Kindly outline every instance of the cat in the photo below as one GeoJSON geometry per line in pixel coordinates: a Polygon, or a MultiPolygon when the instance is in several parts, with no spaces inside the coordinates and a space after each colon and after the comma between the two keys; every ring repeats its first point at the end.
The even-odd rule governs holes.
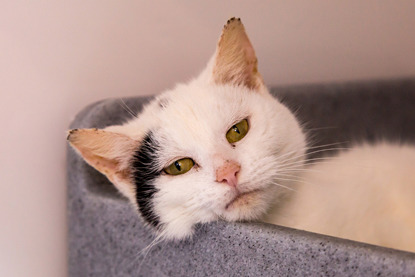
{"type": "Polygon", "coordinates": [[[165,239],[180,240],[192,236],[195,224],[223,219],[229,221],[261,221],[415,252],[415,147],[384,144],[375,145],[362,145],[340,153],[335,157],[313,162],[306,162],[307,140],[305,132],[296,118],[287,108],[270,94],[258,70],[256,54],[239,18],[231,18],[225,24],[214,54],[207,66],[198,77],[185,84],[178,84],[174,89],[166,91],[145,106],[141,114],[122,125],[111,126],[104,129],[76,129],[69,131],[68,138],[70,145],[83,157],[86,162],[105,175],[138,211],[145,223],[165,239]]]}

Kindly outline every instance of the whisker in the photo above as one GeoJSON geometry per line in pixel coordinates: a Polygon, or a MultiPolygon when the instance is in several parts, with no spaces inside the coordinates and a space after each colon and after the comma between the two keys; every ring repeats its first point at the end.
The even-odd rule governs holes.
{"type": "Polygon", "coordinates": [[[147,256],[156,245],[164,241],[165,239],[165,232],[164,230],[159,232],[151,243],[140,251],[137,256],[137,260],[140,256],[142,256],[142,260],[138,266],[137,273],[139,273],[140,272],[145,260],[147,256]]]}
{"type": "Polygon", "coordinates": [[[305,128],[305,131],[311,131],[322,130],[333,129],[337,129],[340,127],[334,126],[327,126],[329,127],[325,127],[309,128],[305,128]]]}
{"type": "Polygon", "coordinates": [[[279,173],[277,173],[275,178],[279,178],[279,176],[291,178],[297,178],[294,180],[307,180],[300,175],[286,174],[278,172],[279,173]]]}
{"type": "Polygon", "coordinates": [[[283,181],[289,181],[298,182],[306,184],[313,185],[312,183],[302,180],[293,179],[287,178],[282,178],[276,177],[276,179],[283,181]]]}
{"type": "Polygon", "coordinates": [[[119,98],[120,103],[119,103],[123,109],[129,113],[131,115],[136,118],[138,118],[136,114],[131,110],[122,98],[119,98]]]}
{"type": "Polygon", "coordinates": [[[325,152],[332,151],[345,150],[349,150],[349,148],[339,148],[341,147],[337,148],[322,149],[310,152],[299,155],[280,161],[282,163],[295,159],[296,159],[307,156],[311,154],[314,154],[319,153],[324,151],[325,152]]]}
{"type": "Polygon", "coordinates": [[[311,149],[315,149],[331,146],[341,145],[346,143],[349,141],[343,141],[339,142],[325,144],[312,146],[309,146],[306,148],[311,149]]]}
{"type": "Polygon", "coordinates": [[[284,188],[291,191],[297,191],[292,188],[282,185],[281,184],[274,181],[275,182],[273,182],[270,184],[276,185],[280,187],[284,188]]]}
{"type": "Polygon", "coordinates": [[[325,164],[333,163],[339,160],[338,158],[332,157],[327,157],[325,158],[319,158],[311,159],[307,161],[299,161],[288,164],[283,164],[278,168],[283,169],[293,167],[293,168],[300,167],[307,167],[312,165],[325,164]],[[310,161],[312,162],[307,162],[310,161]]]}
{"type": "Polygon", "coordinates": [[[306,168],[286,168],[288,169],[283,169],[285,170],[280,172],[284,173],[297,172],[315,172],[324,173],[320,170],[318,170],[306,168]]]}
{"type": "MultiPolygon", "coordinates": [[[[316,146],[312,147],[306,146],[302,148],[293,150],[288,152],[284,154],[279,156],[278,158],[280,159],[290,155],[294,153],[300,152],[302,153],[301,156],[305,156],[309,154],[309,153],[306,152],[313,149],[318,149],[324,147],[332,146],[334,145],[338,145],[342,143],[340,141],[339,143],[335,143],[323,145],[316,146]]],[[[289,157],[291,158],[295,158],[300,156],[293,156],[295,157],[289,157]]]]}
{"type": "MultiPolygon", "coordinates": [[[[318,149],[331,146],[336,146],[341,145],[345,143],[347,143],[347,141],[343,142],[339,142],[326,144],[313,146],[306,146],[299,149],[296,149],[285,154],[280,156],[280,158],[293,153],[300,151],[306,151],[318,149]]],[[[310,153],[305,153],[308,154],[312,154],[310,153]]]]}

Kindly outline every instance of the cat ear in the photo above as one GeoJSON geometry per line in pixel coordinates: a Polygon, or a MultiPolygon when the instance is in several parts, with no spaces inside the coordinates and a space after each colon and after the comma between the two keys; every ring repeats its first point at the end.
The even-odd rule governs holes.
{"type": "Polygon", "coordinates": [[[265,86],[262,78],[258,71],[257,57],[256,56],[252,45],[239,18],[230,18],[227,22],[223,29],[222,34],[219,40],[213,62],[213,81],[218,84],[223,84],[242,85],[254,90],[259,90],[265,86]]]}
{"type": "Polygon", "coordinates": [[[135,150],[138,146],[138,142],[125,135],[98,129],[75,129],[70,131],[67,138],[71,146],[83,157],[86,162],[103,174],[116,186],[118,190],[128,198],[133,200],[135,195],[133,183],[131,179],[131,173],[130,162],[135,150]]]}

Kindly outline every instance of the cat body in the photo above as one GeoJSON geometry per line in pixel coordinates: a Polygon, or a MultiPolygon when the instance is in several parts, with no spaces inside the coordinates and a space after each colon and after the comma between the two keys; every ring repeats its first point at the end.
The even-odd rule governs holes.
{"type": "Polygon", "coordinates": [[[363,145],[354,147],[335,156],[314,164],[307,166],[293,187],[295,191],[283,203],[273,207],[271,211],[266,214],[264,221],[275,224],[358,241],[411,251],[415,251],[415,148],[410,146],[384,143],[373,145],[363,145]]]}
{"type": "MultiPolygon", "coordinates": [[[[369,242],[382,244],[385,240],[369,239],[376,236],[369,227],[361,230],[367,234],[359,238],[357,229],[360,221],[375,215],[381,217],[387,212],[400,218],[393,221],[396,231],[405,227],[408,234],[406,242],[415,250],[414,225],[413,193],[415,186],[413,172],[392,173],[390,181],[378,176],[384,182],[380,184],[366,182],[368,178],[376,182],[377,173],[370,172],[370,177],[356,173],[360,166],[350,166],[352,161],[361,161],[361,153],[366,153],[365,147],[340,154],[332,163],[305,164],[307,147],[306,138],[300,124],[292,113],[269,93],[257,69],[257,60],[252,46],[239,19],[231,18],[225,26],[216,51],[205,70],[196,78],[185,84],[180,84],[157,97],[145,107],[141,114],[123,125],[111,126],[104,129],[76,129],[69,132],[68,139],[70,143],[87,162],[105,175],[135,207],[146,223],[158,232],[159,236],[168,239],[182,239],[192,235],[195,224],[224,219],[229,221],[258,220],[369,242]],[[395,184],[401,175],[405,175],[404,199],[400,199],[400,193],[390,194],[400,186],[395,184]],[[350,172],[343,172],[345,178],[336,180],[330,178],[342,176],[335,170],[346,171],[346,167],[352,167],[350,172]],[[393,196],[397,198],[393,200],[381,198],[393,196]],[[376,208],[372,209],[372,202],[377,201],[376,208]],[[352,186],[348,186],[347,180],[352,180],[352,186]],[[380,206],[379,201],[386,203],[380,206]]],[[[414,148],[384,145],[388,153],[372,150],[383,157],[393,155],[405,165],[415,159],[414,148]],[[407,157],[400,160],[401,154],[407,157]]],[[[375,170],[379,165],[373,164],[375,170]]]]}

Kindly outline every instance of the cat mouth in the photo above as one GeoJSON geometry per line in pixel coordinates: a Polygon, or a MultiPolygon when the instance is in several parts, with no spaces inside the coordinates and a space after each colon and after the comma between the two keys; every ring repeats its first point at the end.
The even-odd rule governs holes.
{"type": "Polygon", "coordinates": [[[260,191],[259,189],[255,189],[247,192],[239,193],[225,206],[226,211],[227,210],[233,206],[244,203],[246,204],[260,191]]]}

